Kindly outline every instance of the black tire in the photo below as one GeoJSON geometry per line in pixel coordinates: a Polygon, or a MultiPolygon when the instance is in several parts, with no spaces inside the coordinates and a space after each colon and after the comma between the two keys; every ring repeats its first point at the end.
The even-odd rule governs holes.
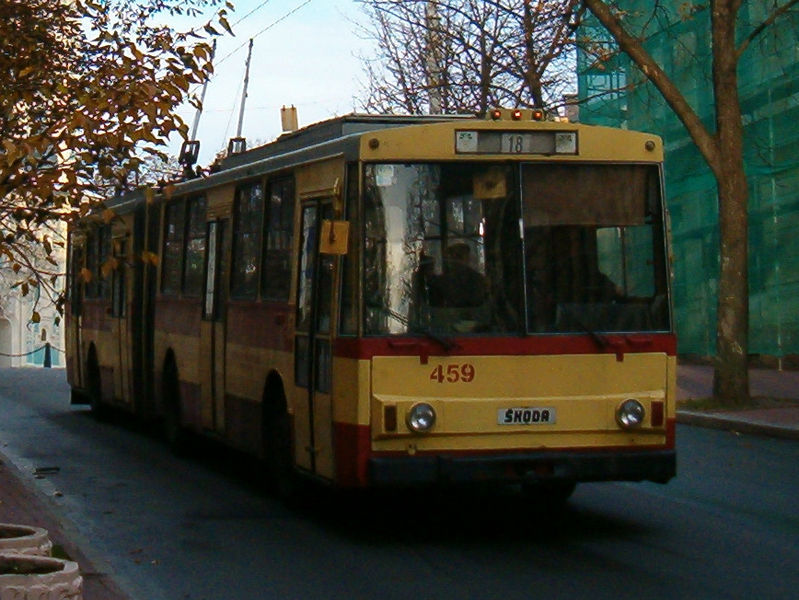
{"type": "Polygon", "coordinates": [[[96,352],[92,346],[87,359],[86,370],[87,381],[86,382],[86,397],[92,413],[95,418],[101,420],[107,415],[104,404],[102,400],[102,383],[100,370],[96,356],[96,352]]]}
{"type": "Polygon", "coordinates": [[[575,490],[577,484],[573,481],[550,481],[546,482],[526,483],[522,484],[522,492],[530,499],[534,502],[541,505],[546,508],[555,509],[562,508],[567,502],[575,490]]]}
{"type": "Polygon", "coordinates": [[[181,400],[178,371],[173,359],[168,359],[165,364],[162,376],[163,433],[166,441],[171,450],[178,456],[187,456],[189,447],[188,433],[182,425],[181,416],[181,400]]]}
{"type": "Polygon", "coordinates": [[[291,422],[287,412],[283,407],[265,411],[263,430],[264,458],[266,469],[266,483],[269,489],[285,501],[292,501],[296,499],[299,487],[293,464],[291,437],[291,422]]]}

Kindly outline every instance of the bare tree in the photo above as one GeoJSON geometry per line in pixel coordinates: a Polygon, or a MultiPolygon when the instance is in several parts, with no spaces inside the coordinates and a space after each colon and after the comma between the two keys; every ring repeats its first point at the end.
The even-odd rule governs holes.
{"type": "Polygon", "coordinates": [[[363,60],[367,86],[362,103],[368,111],[421,113],[434,112],[483,112],[493,106],[558,106],[564,92],[573,88],[572,33],[572,16],[578,0],[441,0],[437,1],[361,0],[370,22],[365,31],[376,41],[377,57],[363,60]]]}
{"type": "MultiPolygon", "coordinates": [[[[748,262],[748,188],[743,159],[743,129],[738,77],[738,66],[742,56],[755,39],[798,4],[799,0],[773,0],[768,14],[761,24],[753,28],[744,37],[738,37],[741,0],[709,0],[712,66],[712,82],[715,116],[713,126],[706,125],[688,101],[683,92],[645,48],[643,42],[647,20],[633,17],[627,10],[630,3],[621,1],[583,0],[583,4],[610,34],[620,48],[656,88],[685,127],[714,175],[718,190],[720,253],[714,397],[718,402],[732,406],[749,402],[748,353],[749,318],[748,262]]],[[[679,9],[687,17],[706,6],[684,1],[679,9]]],[[[661,1],[652,3],[653,11],[661,8],[661,1]]]]}

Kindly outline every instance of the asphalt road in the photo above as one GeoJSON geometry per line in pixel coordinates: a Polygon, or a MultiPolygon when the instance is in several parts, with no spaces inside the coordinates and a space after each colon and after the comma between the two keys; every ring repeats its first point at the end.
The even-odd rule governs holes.
{"type": "Polygon", "coordinates": [[[442,494],[336,494],[314,489],[303,505],[289,509],[256,486],[258,464],[216,447],[203,447],[193,459],[176,459],[158,438],[139,428],[94,420],[83,407],[70,407],[63,370],[5,369],[0,370],[0,444],[4,453],[27,473],[39,469],[44,478],[36,480],[43,494],[56,495],[60,513],[72,523],[89,552],[135,600],[344,599],[441,599],[666,598],[790,598],[799,590],[799,479],[799,442],[754,437],[685,426],[678,426],[679,476],[668,484],[587,484],[579,487],[564,511],[547,512],[528,503],[516,490],[489,490],[442,494]]]}

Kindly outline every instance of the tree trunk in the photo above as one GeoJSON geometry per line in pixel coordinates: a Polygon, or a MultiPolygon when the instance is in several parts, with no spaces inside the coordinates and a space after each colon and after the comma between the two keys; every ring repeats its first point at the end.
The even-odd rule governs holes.
{"type": "Polygon", "coordinates": [[[525,79],[533,102],[533,106],[543,108],[543,92],[539,74],[536,69],[538,62],[536,59],[533,38],[534,33],[533,29],[532,10],[528,1],[524,3],[523,26],[523,30],[525,42],[525,79]]]}
{"type": "Polygon", "coordinates": [[[735,44],[735,26],[739,2],[735,0],[714,0],[711,4],[711,14],[713,49],[713,76],[719,161],[713,168],[718,187],[720,254],[716,348],[717,352],[714,376],[714,399],[723,404],[733,406],[749,402],[748,357],[748,330],[749,312],[748,287],[748,189],[743,160],[743,135],[737,76],[738,57],[735,44]]]}

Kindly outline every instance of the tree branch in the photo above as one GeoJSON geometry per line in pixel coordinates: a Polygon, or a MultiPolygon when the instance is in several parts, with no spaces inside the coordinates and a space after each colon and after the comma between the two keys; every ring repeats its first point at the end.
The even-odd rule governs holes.
{"type": "Polygon", "coordinates": [[[684,126],[711,167],[718,163],[719,149],[716,136],[710,133],[694,110],[687,101],[679,89],[652,57],[643,47],[641,41],[635,38],[627,31],[605,1],[599,0],[583,0],[585,5],[615,39],[621,49],[640,69],[647,78],[658,90],[684,126]]]}
{"type": "Polygon", "coordinates": [[[784,5],[775,9],[772,14],[750,33],[741,43],[736,50],[736,60],[737,62],[753,40],[772,24],[782,15],[795,5],[799,4],[799,0],[791,0],[784,5]]]}

